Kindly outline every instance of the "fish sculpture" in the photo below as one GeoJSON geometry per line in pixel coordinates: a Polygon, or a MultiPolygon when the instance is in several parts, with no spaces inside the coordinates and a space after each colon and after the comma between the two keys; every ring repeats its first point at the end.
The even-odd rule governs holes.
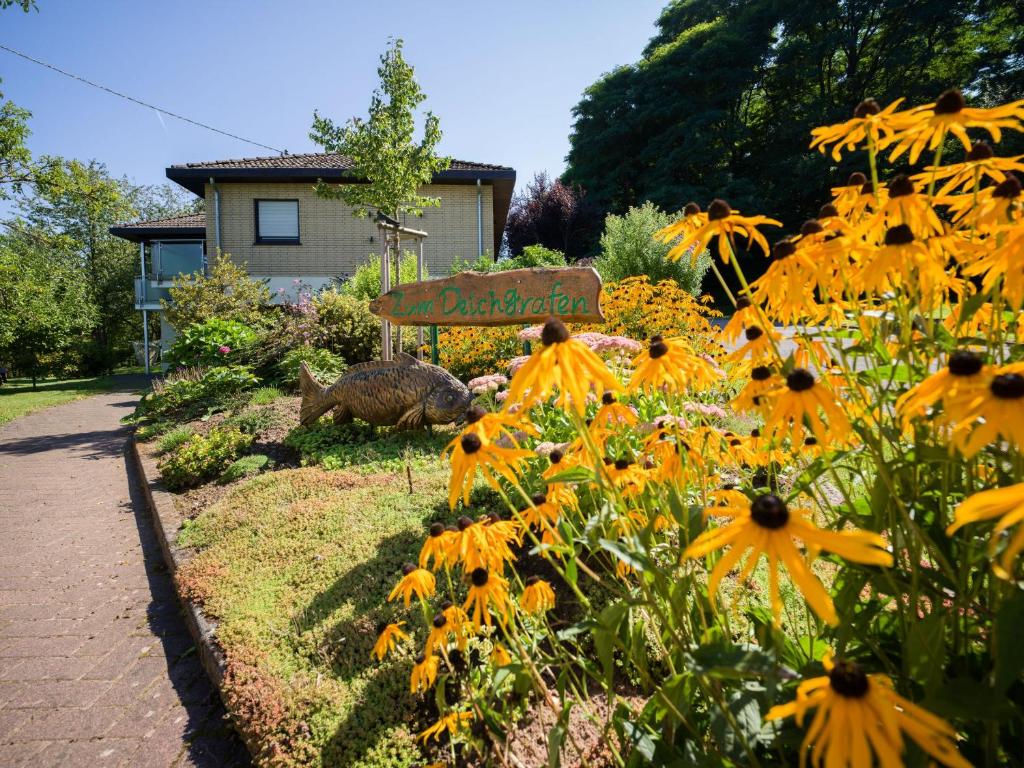
{"type": "Polygon", "coordinates": [[[412,429],[427,425],[450,423],[462,417],[474,397],[464,384],[443,368],[423,362],[405,353],[397,353],[394,360],[364,362],[351,367],[328,388],[318,382],[304,363],[300,368],[299,380],[302,397],[299,420],[302,425],[310,425],[328,411],[334,410],[334,423],[348,423],[355,417],[374,425],[396,425],[401,429],[412,429]]]}

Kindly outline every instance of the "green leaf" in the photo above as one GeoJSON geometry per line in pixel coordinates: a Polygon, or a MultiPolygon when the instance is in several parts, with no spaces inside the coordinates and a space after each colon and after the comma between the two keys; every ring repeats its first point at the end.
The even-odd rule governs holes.
{"type": "Polygon", "coordinates": [[[710,726],[713,734],[721,749],[728,755],[740,760],[747,753],[743,746],[744,740],[752,749],[760,740],[762,721],[760,707],[757,697],[753,691],[743,690],[731,693],[727,699],[727,707],[733,718],[735,726],[720,709],[716,709],[712,716],[710,726]]]}
{"type": "Polygon", "coordinates": [[[576,466],[557,473],[545,479],[545,482],[549,484],[556,483],[578,483],[589,482],[595,479],[593,470],[583,466],[576,466]]]}
{"type": "Polygon", "coordinates": [[[648,561],[645,557],[638,553],[631,552],[625,548],[621,542],[601,538],[598,543],[601,549],[608,551],[618,559],[640,572],[646,570],[648,561]]]}
{"type": "Polygon", "coordinates": [[[923,619],[910,624],[906,642],[905,662],[909,676],[922,684],[927,692],[941,681],[943,673],[945,613],[934,611],[923,619]]]}
{"type": "Polygon", "coordinates": [[[971,720],[1003,720],[1016,716],[1016,710],[1003,694],[977,680],[970,678],[955,678],[936,689],[925,700],[923,706],[941,717],[971,720]]]}
{"type": "Polygon", "coordinates": [[[622,718],[621,723],[624,739],[631,749],[649,761],[653,761],[656,747],[655,742],[651,735],[627,719],[622,718]]]}
{"type": "Polygon", "coordinates": [[[1021,677],[1024,666],[1024,591],[1018,590],[1000,606],[995,618],[995,659],[994,682],[997,690],[1006,691],[1013,682],[1021,677]]]}
{"type": "Polygon", "coordinates": [[[764,652],[760,647],[749,644],[716,644],[700,646],[687,655],[691,668],[694,673],[718,679],[738,679],[767,676],[779,673],[779,666],[774,656],[764,652]]]}

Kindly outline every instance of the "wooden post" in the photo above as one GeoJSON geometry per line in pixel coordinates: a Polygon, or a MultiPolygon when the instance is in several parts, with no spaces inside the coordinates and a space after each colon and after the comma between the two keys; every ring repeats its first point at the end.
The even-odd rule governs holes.
{"type": "MultiPolygon", "coordinates": [[[[379,227],[382,244],[381,267],[381,283],[382,295],[386,294],[391,289],[390,278],[390,270],[389,247],[390,237],[387,231],[379,227]]],[[[392,359],[391,324],[388,319],[382,317],[382,342],[381,359],[386,361],[392,359]]]]}
{"type": "MultiPolygon", "coordinates": [[[[424,252],[424,239],[419,237],[417,245],[417,283],[423,282],[424,252]]],[[[421,360],[423,356],[422,349],[424,341],[424,332],[422,326],[417,326],[417,358],[421,360]]]]}

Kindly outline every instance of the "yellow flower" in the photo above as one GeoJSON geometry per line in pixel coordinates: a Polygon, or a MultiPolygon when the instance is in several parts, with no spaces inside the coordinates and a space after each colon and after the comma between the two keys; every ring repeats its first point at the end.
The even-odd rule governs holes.
{"type": "Polygon", "coordinates": [[[489,486],[496,490],[500,490],[499,478],[503,478],[514,484],[522,462],[534,455],[530,450],[516,448],[505,448],[498,445],[493,437],[479,434],[471,424],[443,450],[442,457],[450,456],[452,474],[449,483],[449,505],[453,510],[461,493],[464,505],[468,505],[476,470],[480,470],[489,486]]]}
{"type": "Polygon", "coordinates": [[[971,227],[982,230],[989,230],[993,228],[1012,224],[1020,220],[1020,214],[1024,201],[1021,182],[1013,173],[1007,173],[1005,179],[993,187],[987,187],[977,192],[946,198],[944,202],[956,225],[962,228],[971,227]]]}
{"type": "Polygon", "coordinates": [[[796,445],[803,442],[805,417],[810,424],[811,430],[822,444],[842,443],[848,441],[851,431],[850,423],[835,395],[806,369],[797,368],[786,376],[785,385],[765,396],[772,398],[772,409],[766,419],[764,431],[766,435],[776,435],[787,434],[796,445]],[[821,416],[822,412],[828,419],[827,427],[821,416]]]}
{"type": "Polygon", "coordinates": [[[736,298],[735,312],[719,333],[719,339],[723,345],[734,345],[748,326],[759,324],[759,317],[757,309],[752,305],[751,300],[748,296],[741,295],[736,298]]]}
{"type": "Polygon", "coordinates": [[[453,712],[442,717],[435,723],[421,733],[418,738],[425,742],[432,737],[436,740],[440,742],[441,735],[447,731],[450,736],[454,736],[461,729],[467,728],[474,717],[471,711],[453,712]]]}
{"type": "Polygon", "coordinates": [[[520,599],[520,605],[527,614],[538,614],[553,609],[555,605],[555,594],[548,582],[536,576],[529,576],[525,582],[525,587],[520,599]]]}
{"type": "Polygon", "coordinates": [[[631,391],[642,390],[651,391],[665,387],[672,391],[684,391],[689,388],[704,389],[722,377],[721,373],[708,361],[694,354],[685,340],[679,337],[666,339],[659,335],[651,336],[649,348],[638,355],[633,362],[635,369],[628,386],[631,391]]]}
{"type": "Polygon", "coordinates": [[[898,768],[903,765],[904,734],[940,764],[954,768],[970,768],[970,764],[957,752],[955,731],[949,724],[897,694],[890,679],[883,674],[865,674],[855,662],[842,659],[833,662],[831,652],[827,652],[822,661],[827,675],[803,681],[798,687],[796,701],[773,707],[765,716],[766,721],[794,716],[801,727],[808,710],[817,709],[802,743],[801,765],[806,765],[809,747],[811,761],[816,768],[869,768],[876,762],[885,768],[898,768]]]}
{"type": "Polygon", "coordinates": [[[753,368],[750,373],[750,379],[729,404],[738,411],[755,411],[764,413],[771,407],[771,393],[777,393],[785,381],[769,367],[761,365],[753,368]]]}
{"type": "Polygon", "coordinates": [[[1024,362],[1018,362],[992,369],[988,386],[980,389],[973,399],[965,403],[953,431],[953,443],[968,459],[986,445],[1001,437],[1009,442],[1019,451],[1024,445],[1024,362]]]}
{"type": "Polygon", "coordinates": [[[406,623],[403,621],[395,623],[390,623],[386,625],[379,631],[377,639],[371,652],[371,656],[376,654],[378,661],[382,661],[386,654],[395,650],[398,643],[409,639],[409,636],[399,628],[406,623]]]}
{"type": "Polygon", "coordinates": [[[491,609],[493,608],[500,623],[505,624],[512,614],[512,605],[508,595],[507,581],[498,573],[489,573],[485,568],[476,568],[470,574],[470,585],[463,609],[470,613],[472,624],[478,630],[482,623],[491,626],[491,609]]]}
{"type": "Polygon", "coordinates": [[[417,658],[411,674],[410,688],[410,692],[414,694],[421,690],[425,691],[432,687],[436,681],[439,664],[439,656],[432,654],[430,655],[421,655],[417,658]]]}
{"type": "Polygon", "coordinates": [[[435,578],[431,572],[422,568],[418,568],[410,562],[403,567],[403,577],[387,597],[389,602],[400,596],[404,598],[404,605],[407,609],[410,605],[412,596],[415,595],[421,600],[428,598],[434,594],[436,585],[435,578]]]}
{"type": "Polygon", "coordinates": [[[430,568],[430,561],[433,560],[433,570],[437,571],[440,567],[453,564],[448,560],[448,555],[458,537],[458,531],[447,529],[441,522],[435,522],[430,525],[429,535],[422,547],[419,555],[418,562],[420,568],[430,568]]]}
{"type": "Polygon", "coordinates": [[[726,362],[737,362],[748,356],[755,362],[764,361],[775,356],[773,341],[776,345],[782,337],[772,328],[766,333],[760,325],[751,325],[744,332],[745,343],[725,357],[726,362]]]}
{"type": "Polygon", "coordinates": [[[481,568],[500,569],[505,561],[512,561],[516,558],[509,545],[519,540],[519,529],[515,523],[487,517],[475,522],[466,515],[458,519],[458,540],[452,550],[456,560],[461,563],[466,570],[481,568]]]}
{"type": "Polygon", "coordinates": [[[612,429],[635,425],[638,419],[633,410],[628,406],[618,402],[615,395],[611,392],[605,392],[601,400],[602,404],[595,414],[592,420],[592,425],[602,429],[612,429]]]}
{"type": "Polygon", "coordinates": [[[604,460],[604,468],[607,476],[623,497],[629,497],[642,493],[647,482],[648,478],[644,468],[627,456],[616,459],[607,456],[604,460]]]}
{"type": "Polygon", "coordinates": [[[893,161],[903,153],[909,151],[909,163],[914,165],[923,150],[935,151],[949,134],[953,134],[968,152],[972,147],[966,128],[979,128],[987,131],[995,142],[1001,141],[1001,129],[1024,130],[1024,100],[988,109],[968,108],[959,90],[950,89],[939,96],[936,102],[918,107],[901,114],[897,133],[882,140],[880,147],[896,144],[888,160],[893,161]]]}
{"type": "Polygon", "coordinates": [[[531,499],[531,505],[520,512],[522,524],[530,528],[540,528],[546,525],[556,525],[560,514],[559,505],[553,500],[549,500],[547,494],[535,494],[531,499]]]}
{"type": "MultiPolygon", "coordinates": [[[[702,212],[700,206],[694,202],[689,202],[684,206],[681,219],[655,232],[653,237],[663,243],[668,243],[679,238],[685,238],[705,225],[708,219],[707,213],[702,212]]],[[[677,243],[666,253],[666,258],[671,261],[677,261],[686,252],[686,248],[677,243]]],[[[691,261],[695,265],[703,249],[691,245],[691,261]]]]}
{"type": "Polygon", "coordinates": [[[1011,579],[1014,568],[1014,561],[1024,548],[1024,525],[1019,525],[1024,519],[1024,483],[1007,487],[984,491],[971,496],[959,505],[955,514],[955,521],[947,529],[947,535],[951,535],[965,525],[998,517],[1001,518],[990,536],[988,551],[993,560],[993,569],[1000,578],[1011,579]],[[1003,534],[1015,526],[1020,526],[1009,539],[999,560],[994,559],[1003,534]]]}
{"type": "Polygon", "coordinates": [[[444,611],[440,611],[434,616],[431,623],[431,628],[425,646],[425,655],[433,655],[436,651],[441,650],[446,646],[448,637],[456,631],[457,627],[451,622],[449,622],[448,617],[444,611]]]}
{"type": "Polygon", "coordinates": [[[937,198],[941,198],[953,192],[971,193],[980,188],[981,181],[988,179],[997,184],[1005,180],[1007,171],[1024,172],[1024,164],[1018,162],[1024,155],[1003,158],[994,156],[991,145],[985,142],[976,142],[968,152],[963,162],[944,166],[928,166],[913,178],[918,184],[928,184],[944,182],[935,193],[937,198]]]}
{"type": "Polygon", "coordinates": [[[913,181],[907,175],[899,174],[887,184],[888,198],[875,213],[868,225],[866,233],[874,240],[881,239],[887,230],[901,224],[907,225],[918,239],[923,239],[942,232],[943,228],[941,221],[925,195],[920,194],[913,181]]]}
{"type": "Polygon", "coordinates": [[[556,389],[559,393],[557,404],[564,407],[571,406],[581,417],[585,411],[587,394],[592,386],[599,398],[607,391],[620,391],[621,385],[599,357],[583,343],[570,337],[568,330],[560,320],[552,318],[545,323],[542,333],[543,348],[534,352],[523,366],[517,370],[510,383],[507,404],[520,403],[527,407],[546,398],[556,389]]]}
{"type": "Polygon", "coordinates": [[[491,663],[497,666],[506,666],[512,664],[512,659],[505,647],[500,643],[495,643],[492,649],[490,657],[491,663]]]}
{"type": "Polygon", "coordinates": [[[843,150],[855,150],[860,145],[870,143],[878,146],[881,141],[894,135],[898,126],[896,110],[904,99],[900,98],[883,109],[874,99],[866,99],[855,108],[853,118],[842,123],[829,126],[814,128],[811,133],[813,138],[809,148],[817,149],[824,155],[828,146],[832,145],[832,158],[838,162],[841,158],[843,150]]]}
{"type": "Polygon", "coordinates": [[[726,201],[719,199],[714,199],[709,206],[706,223],[685,233],[678,244],[670,251],[669,259],[674,252],[676,258],[691,249],[698,254],[705,248],[710,247],[711,239],[718,238],[718,254],[724,263],[728,263],[733,240],[737,234],[747,237],[747,247],[756,243],[764,253],[768,253],[768,243],[756,227],[766,225],[781,226],[780,222],[764,216],[745,217],[733,211],[726,201]]]}
{"type": "Polygon", "coordinates": [[[981,356],[969,350],[957,350],[950,355],[947,365],[913,387],[897,399],[896,406],[904,421],[904,426],[908,428],[912,419],[924,417],[932,407],[941,401],[944,411],[940,423],[964,420],[967,407],[989,382],[991,367],[985,366],[981,356]]]}
{"type": "MultiPolygon", "coordinates": [[[[819,275],[827,261],[821,258],[817,245],[800,247],[800,242],[788,238],[775,243],[772,249],[772,260],[764,274],[751,284],[754,301],[764,306],[766,312],[774,321],[789,324],[797,323],[814,315],[814,289],[821,281],[819,275]]],[[[814,219],[805,224],[805,229],[810,229],[809,224],[817,228],[816,234],[823,232],[823,228],[814,219]]]]}
{"type": "Polygon", "coordinates": [[[784,565],[794,582],[814,611],[832,627],[839,623],[832,601],[824,587],[810,569],[803,555],[794,542],[798,539],[806,547],[831,552],[853,562],[882,566],[892,566],[892,556],[884,549],[885,541],[877,534],[861,530],[836,532],[819,529],[809,520],[805,510],[789,509],[783,500],[772,494],[760,495],[752,501],[736,490],[715,493],[725,504],[706,509],[705,516],[726,517],[732,519],[729,523],[702,533],[684,551],[683,558],[697,558],[730,545],[730,548],[718,561],[708,576],[708,596],[714,604],[720,580],[736,566],[747,553],[751,552],[738,580],[744,583],[763,554],[769,560],[769,593],[775,622],[779,623],[782,607],[778,584],[778,565],[784,565]]]}

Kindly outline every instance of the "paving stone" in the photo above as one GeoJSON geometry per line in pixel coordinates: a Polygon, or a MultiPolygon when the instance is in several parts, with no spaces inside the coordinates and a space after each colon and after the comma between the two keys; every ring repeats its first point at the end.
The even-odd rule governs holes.
{"type": "Polygon", "coordinates": [[[135,400],[123,392],[97,396],[30,414],[0,428],[0,764],[4,768],[62,766],[128,766],[228,768],[249,765],[244,748],[226,724],[223,707],[199,664],[172,584],[163,563],[149,515],[125,453],[127,433],[118,421],[132,409],[135,400]]]}

